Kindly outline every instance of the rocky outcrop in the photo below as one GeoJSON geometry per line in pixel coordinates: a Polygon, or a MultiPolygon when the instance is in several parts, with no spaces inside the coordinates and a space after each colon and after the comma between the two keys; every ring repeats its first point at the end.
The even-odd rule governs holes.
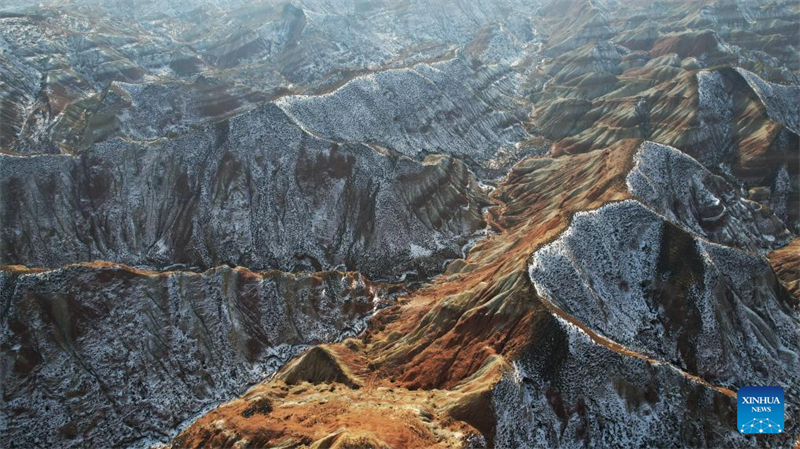
{"type": "Polygon", "coordinates": [[[627,185],[632,194],[646,205],[672,222],[684,226],[687,230],[714,242],[751,251],[765,251],[784,244],[791,239],[791,234],[782,221],[769,208],[742,198],[739,192],[722,178],[711,173],[695,160],[671,147],[646,141],[640,147],[635,157],[635,165],[627,178],[627,185]]]}
{"type": "Polygon", "coordinates": [[[344,365],[338,361],[336,355],[329,350],[321,346],[316,346],[288,365],[283,369],[278,378],[290,385],[294,385],[304,382],[308,382],[313,384],[330,383],[339,383],[347,386],[351,388],[360,388],[360,381],[353,376],[344,365]]]}
{"type": "MultiPolygon", "coordinates": [[[[677,158],[677,172],[697,177],[685,190],[727,192],[720,180],[689,158],[663,146],[631,140],[603,150],[554,158],[529,158],[516,166],[494,193],[503,206],[490,213],[496,233],[473,247],[465,260],[451,263],[442,277],[374,317],[365,335],[342,344],[325,346],[287,366],[284,380],[262,383],[247,396],[227,403],[196,422],[174,440],[176,445],[231,444],[250,440],[270,445],[297,443],[311,445],[319,441],[303,424],[312,415],[321,435],[342,427],[371,431],[374,421],[364,422],[353,417],[357,410],[374,410],[391,429],[400,419],[421,438],[431,438],[432,427],[445,426],[425,445],[440,446],[459,423],[466,435],[478,433],[490,447],[580,446],[625,444],[747,447],[752,443],[735,430],[735,389],[744,384],[777,383],[792,392],[798,387],[799,319],[787,292],[762,257],[700,239],[685,223],[673,223],[630,197],[637,189],[629,189],[625,178],[652,174],[655,187],[672,178],[658,172],[660,156],[677,158]],[[271,413],[239,418],[256,398],[269,396],[271,413]],[[421,393],[431,400],[425,412],[405,412],[417,404],[421,393]],[[388,404],[405,403],[405,408],[388,408],[388,404]],[[313,404],[337,404],[320,408],[313,404]]],[[[748,230],[757,219],[738,209],[736,195],[728,199],[732,215],[748,230]]],[[[683,201],[690,211],[696,198],[673,186],[660,194],[683,201]]],[[[774,441],[787,445],[798,433],[794,423],[774,441]]],[[[373,433],[396,444],[397,430],[373,433]]],[[[465,441],[449,442],[454,447],[466,447],[465,441]]]]}
{"type": "Polygon", "coordinates": [[[559,239],[537,251],[532,258],[530,276],[539,294],[599,334],[635,351],[676,366],[708,381],[731,387],[756,384],[781,385],[793,390],[800,369],[800,340],[795,330],[800,320],[787,301],[787,296],[769,266],[763,259],[729,248],[705,242],[671,224],[637,202],[626,201],[575,216],[570,227],[559,239]],[[597,251],[598,241],[604,250],[597,251]],[[762,363],[768,359],[775,363],[762,363]]]}
{"type": "Polygon", "coordinates": [[[800,210],[796,206],[800,191],[797,186],[800,164],[796,156],[800,137],[793,129],[796,125],[798,113],[797,103],[790,100],[797,95],[796,88],[769,83],[744,70],[702,71],[698,73],[698,98],[697,115],[700,125],[686,151],[708,167],[734,176],[734,181],[746,187],[751,198],[772,208],[788,227],[796,232],[800,210]]]}
{"type": "Polygon", "coordinates": [[[796,85],[781,85],[768,82],[763,80],[753,73],[737,67],[736,71],[745,80],[752,91],[756,94],[763,105],[769,118],[774,121],[781,124],[795,134],[800,134],[800,106],[797,101],[800,100],[800,86],[796,85]]]}
{"type": "Polygon", "coordinates": [[[444,153],[482,164],[493,158],[499,150],[512,151],[516,143],[529,137],[521,123],[525,113],[507,98],[513,86],[507,78],[508,74],[497,66],[481,67],[475,72],[462,56],[451,60],[432,64],[418,64],[412,68],[379,72],[354,79],[330,94],[319,96],[289,96],[278,100],[277,104],[306,129],[316,135],[344,142],[365,142],[385,147],[411,157],[432,153],[444,153]]]}
{"type": "Polygon", "coordinates": [[[789,244],[781,248],[768,253],[767,257],[774,270],[776,275],[782,282],[794,299],[795,306],[800,312],[800,238],[796,238],[789,244]]]}
{"type": "Polygon", "coordinates": [[[309,345],[356,335],[365,327],[365,319],[387,299],[386,290],[356,273],[331,272],[297,275],[274,271],[252,272],[243,268],[218,267],[202,273],[179,271],[152,272],[106,263],[70,265],[50,271],[5,266],[0,273],[2,300],[1,344],[3,406],[0,419],[4,424],[4,434],[14,447],[48,446],[53,447],[118,446],[138,445],[165,438],[170,431],[208,406],[227,399],[254,382],[261,381],[309,345]]]}
{"type": "Polygon", "coordinates": [[[710,446],[749,447],[749,442],[736,432],[736,398],[704,385],[684,376],[667,366],[616,352],[603,346],[568,321],[553,318],[539,334],[543,337],[514,363],[514,371],[499,382],[492,391],[492,404],[497,421],[496,448],[542,447],[631,446],[671,445],[701,447],[710,446]]]}
{"type": "MultiPolygon", "coordinates": [[[[433,426],[447,426],[427,446],[441,445],[455,423],[467,424],[492,447],[613,445],[619,442],[650,446],[664,441],[677,445],[747,447],[751,442],[735,431],[735,389],[744,384],[777,382],[792,392],[796,389],[800,339],[796,330],[799,319],[786,292],[762,258],[731,248],[707,242],[627,196],[626,178],[644,167],[638,157],[653,145],[630,141],[610,149],[556,158],[531,158],[516,166],[495,193],[504,204],[494,222],[500,232],[474,246],[465,261],[454,262],[439,280],[375,316],[366,334],[340,345],[327,345],[287,366],[281,380],[262,383],[244,398],[231,401],[195,423],[173,441],[178,445],[229,444],[245,441],[315,444],[318,440],[301,424],[310,413],[322,435],[338,427],[371,429],[371,425],[352,418],[356,410],[378,410],[389,429],[400,419],[427,439],[433,426]],[[257,397],[270,397],[271,413],[239,418],[257,397]],[[420,392],[431,398],[430,408],[422,414],[404,412],[417,403],[420,392]],[[338,405],[320,409],[313,405],[328,400],[338,405]],[[525,269],[533,252],[530,275],[525,269]],[[759,360],[780,360],[768,366],[759,360]],[[400,402],[407,408],[386,408],[400,402]]],[[[706,173],[689,159],[676,165],[692,173],[706,173]]],[[[793,426],[776,444],[787,442],[798,433],[793,426]]],[[[400,432],[374,432],[375,437],[395,438],[400,432]]],[[[699,176],[713,188],[713,175],[699,176]]],[[[465,448],[465,442],[447,443],[465,448]]]]}
{"type": "Polygon", "coordinates": [[[558,81],[560,76],[574,76],[560,70],[557,61],[569,59],[565,54],[552,62],[554,77],[537,97],[540,101],[533,113],[534,130],[552,139],[551,154],[579,153],[603,148],[621,139],[642,138],[674,147],[694,158],[714,174],[721,176],[735,189],[744,189],[742,196],[772,210],[791,232],[797,232],[800,192],[797,185],[800,166],[797,158],[798,134],[794,131],[798,115],[796,86],[771,83],[746,70],[724,68],[687,72],[682,61],[673,54],[651,60],[641,67],[633,67],[615,76],[621,64],[578,71],[580,83],[558,81]],[[590,80],[598,81],[605,93],[598,91],[590,80]]]}
{"type": "MultiPolygon", "coordinates": [[[[651,445],[671,441],[677,445],[743,447],[751,445],[735,430],[735,389],[744,385],[776,384],[793,391],[797,389],[800,345],[796,329],[800,319],[781,285],[764,259],[698,239],[637,202],[629,200],[575,215],[569,228],[558,239],[533,253],[529,277],[542,299],[548,303],[554,319],[539,332],[547,335],[515,358],[514,372],[504,377],[494,390],[493,403],[498,420],[497,447],[554,446],[576,447],[597,444],[651,445]]],[[[794,431],[773,440],[773,444],[792,444],[794,431]]]]}
{"type": "Polygon", "coordinates": [[[486,440],[472,426],[451,419],[447,408],[453,400],[448,395],[402,389],[373,384],[362,388],[353,388],[338,382],[306,382],[290,385],[276,378],[273,382],[256,385],[242,397],[222,405],[190,426],[173,440],[173,446],[186,448],[251,446],[260,447],[288,447],[381,449],[403,447],[422,447],[436,449],[475,449],[488,448],[486,440]]]}
{"type": "Polygon", "coordinates": [[[502,213],[494,226],[505,231],[488,237],[469,251],[466,260],[454,261],[436,282],[374,315],[365,334],[341,344],[324,346],[325,352],[309,360],[335,360],[336,370],[306,370],[326,376],[307,376],[308,381],[287,387],[278,374],[275,381],[261,383],[245,397],[226,403],[200,419],[176,437],[174,445],[194,447],[211,444],[232,444],[245,440],[268,446],[292,442],[312,445],[323,435],[343,427],[373,432],[394,447],[485,447],[492,447],[496,422],[492,401],[493,387],[510,368],[505,358],[530,346],[551,315],[535,295],[525,269],[531,246],[558,233],[571,211],[628,195],[624,183],[624,171],[635,147],[629,142],[621,148],[553,159],[531,158],[518,166],[498,188],[498,197],[507,204],[491,211],[502,213]],[[268,395],[274,411],[267,415],[240,416],[252,397],[268,395]],[[349,379],[354,376],[363,386],[354,390],[339,382],[323,382],[327,377],[349,379]],[[318,420],[310,427],[306,424],[308,415],[318,420]],[[328,376],[346,371],[347,376],[328,376]],[[367,414],[381,419],[360,418],[367,414]],[[586,195],[573,195],[578,190],[586,195]]]}
{"type": "Polygon", "coordinates": [[[98,144],[76,156],[3,157],[0,170],[3,200],[0,209],[3,224],[0,262],[47,266],[99,259],[135,265],[167,266],[174,263],[204,267],[225,263],[251,267],[319,270],[345,266],[379,277],[400,277],[404,271],[426,272],[440,269],[442,260],[457,257],[472,234],[484,228],[481,209],[488,202],[466,165],[450,157],[428,157],[422,163],[356,144],[343,145],[313,137],[297,126],[279,109],[271,104],[225,122],[177,138],[146,142],[111,140],[98,144]]]}

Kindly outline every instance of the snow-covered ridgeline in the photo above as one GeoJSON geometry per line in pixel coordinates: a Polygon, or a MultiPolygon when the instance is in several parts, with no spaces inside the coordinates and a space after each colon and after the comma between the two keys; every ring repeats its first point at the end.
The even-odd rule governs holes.
{"type": "Polygon", "coordinates": [[[793,236],[781,220],[768,208],[743,198],[739,191],[722,178],[712,173],[691,157],[674,148],[652,142],[643,142],[634,157],[634,166],[626,180],[628,189],[634,197],[672,222],[704,238],[714,242],[754,252],[764,252],[786,243],[793,236]]]}
{"type": "MultiPolygon", "coordinates": [[[[537,421],[556,423],[563,420],[552,396],[556,390],[564,404],[588,409],[581,418],[569,419],[567,439],[586,434],[586,425],[596,426],[595,420],[618,423],[648,421],[651,414],[660,424],[629,427],[628,436],[642,442],[682,420],[684,411],[678,404],[689,399],[679,394],[665,398],[658,392],[674,388],[666,385],[691,383],[693,388],[712,396],[718,393],[680,374],[680,370],[733,390],[744,385],[780,385],[789,391],[797,391],[800,380],[800,320],[767,262],[760,257],[704,240],[633,200],[627,200],[575,215],[570,226],[558,239],[534,252],[528,271],[540,298],[578,320],[598,335],[662,363],[657,367],[649,366],[640,359],[613,351],[594,342],[571,324],[558,319],[558,338],[574,335],[560,344],[555,337],[547,344],[564,346],[548,356],[573,368],[561,367],[558,375],[542,376],[550,371],[537,348],[519,357],[525,382],[514,382],[513,375],[503,381],[496,391],[495,407],[500,409],[498,429],[504,426],[504,415],[530,414],[537,421]],[[587,383],[579,375],[586,368],[587,373],[607,372],[609,377],[587,383]],[[627,414],[611,407],[617,402],[627,405],[627,414]],[[596,372],[582,365],[609,364],[596,372]],[[589,397],[606,399],[578,406],[589,397]],[[630,395],[637,396],[635,410],[631,409],[630,395]],[[498,402],[518,401],[500,406],[498,402]],[[599,395],[597,389],[609,391],[599,395]]],[[[545,426],[532,426],[530,441],[551,441],[545,426]]],[[[702,425],[725,429],[724,417],[718,416],[702,425]]],[[[506,436],[512,441],[526,435],[509,429],[506,436]]],[[[730,435],[731,446],[747,445],[730,435]]]]}
{"type": "Polygon", "coordinates": [[[387,70],[355,78],[337,90],[325,95],[283,97],[275,103],[304,127],[321,136],[344,142],[366,142],[375,143],[412,157],[433,153],[442,153],[470,158],[480,162],[488,160],[503,146],[513,148],[514,144],[529,137],[523,128],[521,120],[523,111],[519,111],[508,95],[515,88],[514,84],[503,80],[509,75],[500,66],[484,68],[476,74],[463,57],[434,64],[418,64],[412,68],[387,70]]]}
{"type": "Polygon", "coordinates": [[[360,144],[340,145],[308,135],[278,108],[270,103],[225,122],[176,138],[134,143],[116,138],[99,144],[75,157],[49,156],[30,158],[0,155],[0,211],[5,219],[0,240],[0,263],[52,266],[99,259],[134,265],[164,266],[176,263],[206,267],[227,263],[255,268],[276,268],[288,271],[329,269],[341,265],[364,272],[374,278],[388,277],[402,269],[439,270],[442,261],[456,256],[475,231],[485,228],[480,211],[487,203],[471,172],[460,162],[450,157],[432,157],[422,162],[403,157],[394,158],[360,144]],[[410,252],[411,245],[425,250],[410,252]]]}
{"type": "MultiPolygon", "coordinates": [[[[781,385],[788,391],[798,391],[800,380],[800,320],[768,263],[760,256],[711,241],[759,252],[779,244],[791,235],[771,211],[746,200],[723,179],[708,172],[700,163],[673,148],[646,141],[638,150],[626,183],[635,199],[605,205],[597,210],[576,213],[569,227],[553,242],[540,248],[530,257],[529,276],[540,298],[559,310],[537,338],[538,345],[518,355],[514,362],[515,371],[504,378],[493,391],[493,404],[498,419],[496,447],[544,446],[579,447],[587,443],[605,445],[625,441],[632,445],[685,444],[748,446],[728,421],[736,402],[704,382],[734,389],[744,385],[781,385]],[[634,357],[596,340],[561,316],[562,311],[580,322],[589,331],[642,356],[634,357]],[[714,413],[686,428],[686,413],[697,413],[697,402],[716,405],[714,413]]],[[[798,432],[792,428],[784,438],[789,445],[798,432]]]]}
{"type": "Polygon", "coordinates": [[[765,108],[768,116],[773,120],[782,124],[796,134],[800,134],[800,86],[796,85],[782,85],[768,82],[762,79],[753,73],[741,68],[737,68],[734,70],[743,77],[753,91],[758,96],[765,108]]]}

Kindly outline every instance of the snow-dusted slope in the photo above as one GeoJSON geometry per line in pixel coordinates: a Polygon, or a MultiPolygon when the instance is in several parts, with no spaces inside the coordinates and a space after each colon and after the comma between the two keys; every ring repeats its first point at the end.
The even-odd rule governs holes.
{"type": "Polygon", "coordinates": [[[800,426],[791,415],[785,434],[758,440],[735,432],[735,389],[744,384],[782,384],[794,410],[799,387],[796,245],[779,247],[800,232],[798,1],[756,0],[669,1],[567,0],[8,0],[0,2],[0,264],[62,266],[57,268],[0,267],[0,442],[27,447],[112,447],[166,442],[185,424],[173,447],[525,448],[530,447],[724,447],[796,445],[800,426]],[[377,313],[367,332],[359,333],[388,290],[403,293],[404,302],[377,313]],[[362,278],[420,280],[377,286],[362,278]],[[233,396],[267,378],[240,399],[233,396]],[[321,345],[293,360],[301,348],[321,345]],[[208,405],[232,399],[211,412],[208,405]]]}
{"type": "Polygon", "coordinates": [[[300,276],[276,271],[256,272],[223,266],[203,273],[183,272],[146,272],[108,264],[86,264],[45,271],[12,269],[0,271],[3,311],[0,336],[2,342],[2,390],[5,403],[0,414],[4,437],[19,447],[114,447],[140,445],[167,437],[166,433],[211,404],[224,400],[265,378],[309,345],[356,335],[384,293],[357,273],[326,272],[300,276]]]}
{"type": "Polygon", "coordinates": [[[753,73],[738,67],[735,71],[740,74],[747,82],[750,87],[756,94],[766,109],[767,115],[773,120],[782,124],[796,134],[800,134],[800,86],[796,85],[781,85],[765,81],[753,73]]]}
{"type": "Polygon", "coordinates": [[[276,103],[298,122],[315,134],[340,141],[374,143],[413,157],[431,153],[444,153],[483,163],[495,156],[498,150],[512,151],[516,143],[528,137],[521,122],[523,112],[509,99],[508,94],[514,85],[508,80],[509,74],[498,66],[480,68],[477,72],[473,71],[463,56],[451,60],[433,64],[420,64],[408,69],[389,70],[356,78],[332,93],[319,96],[294,96],[281,98],[276,103]]]}
{"type": "Polygon", "coordinates": [[[493,390],[491,403],[497,418],[495,449],[506,449],[545,447],[574,448],[597,447],[654,447],[675,446],[747,448],[751,444],[736,432],[736,399],[684,376],[670,367],[618,353],[600,345],[577,327],[565,320],[552,318],[539,335],[543,343],[531,348],[514,363],[513,371],[505,376],[493,390]]]}
{"type": "Polygon", "coordinates": [[[455,158],[430,156],[422,162],[387,155],[362,145],[340,145],[308,135],[275,106],[270,104],[246,114],[177,138],[146,142],[131,142],[115,139],[96,145],[76,157],[64,156],[19,157],[0,155],[0,215],[2,219],[0,262],[47,266],[98,259],[123,263],[163,266],[175,263],[205,267],[228,263],[256,268],[303,269],[328,269],[343,265],[379,277],[398,277],[406,270],[440,270],[442,260],[459,256],[461,246],[484,227],[481,210],[487,200],[467,167],[455,158]]]}
{"type": "Polygon", "coordinates": [[[683,226],[687,229],[714,242],[751,251],[766,251],[791,239],[791,235],[782,221],[768,208],[742,198],[736,190],[722,178],[713,174],[691,157],[671,147],[651,142],[643,142],[634,158],[635,165],[627,177],[627,187],[635,197],[669,220],[683,226]]]}
{"type": "Polygon", "coordinates": [[[673,364],[695,375],[726,386],[763,385],[783,385],[793,390],[800,372],[800,337],[797,332],[800,319],[787,301],[787,296],[767,262],[762,258],[702,240],[674,225],[637,202],[629,200],[575,215],[569,229],[558,239],[534,253],[530,267],[530,277],[540,295],[600,334],[653,358],[673,364]]]}
{"type": "MultiPolygon", "coordinates": [[[[533,253],[529,269],[530,280],[553,316],[537,333],[538,344],[515,356],[514,369],[494,388],[492,401],[497,415],[497,448],[548,446],[575,447],[598,445],[652,446],[673,445],[747,447],[752,444],[735,431],[735,389],[745,385],[780,385],[788,391],[797,391],[800,369],[800,319],[788,296],[765,259],[706,241],[668,221],[634,199],[575,214],[569,227],[559,238],[533,253]]],[[[794,431],[783,435],[771,444],[790,444],[794,431]]]]}

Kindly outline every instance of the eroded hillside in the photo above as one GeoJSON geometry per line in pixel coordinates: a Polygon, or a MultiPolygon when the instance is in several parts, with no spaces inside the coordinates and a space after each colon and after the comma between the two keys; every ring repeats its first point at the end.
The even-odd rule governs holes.
{"type": "Polygon", "coordinates": [[[337,448],[495,448],[612,446],[787,447],[800,444],[800,425],[789,412],[784,433],[757,437],[736,432],[736,389],[746,385],[783,386],[789,411],[800,406],[800,290],[798,284],[800,213],[800,2],[746,0],[626,2],[607,0],[391,2],[303,1],[143,2],[72,0],[49,6],[12,1],[0,10],[0,375],[3,395],[0,430],[9,447],[81,447],[114,446],[337,448]]]}

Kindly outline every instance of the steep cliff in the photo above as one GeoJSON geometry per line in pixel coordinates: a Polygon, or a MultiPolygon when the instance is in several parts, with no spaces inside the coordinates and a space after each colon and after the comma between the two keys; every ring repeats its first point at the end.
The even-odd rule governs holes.
{"type": "Polygon", "coordinates": [[[175,263],[206,268],[222,263],[265,268],[321,270],[344,266],[378,277],[398,277],[404,272],[438,270],[443,260],[461,256],[461,248],[473,234],[484,229],[481,208],[489,203],[468,168],[459,160],[444,156],[431,156],[420,162],[358,144],[339,144],[311,136],[270,103],[251,112],[177,138],[144,142],[115,139],[98,144],[75,156],[50,155],[33,158],[1,155],[0,178],[3,199],[0,210],[3,221],[1,262],[48,266],[98,259],[134,265],[166,266],[175,263]]]}
{"type": "Polygon", "coordinates": [[[243,268],[218,267],[202,273],[183,271],[150,271],[100,262],[71,265],[52,270],[7,266],[0,271],[3,304],[0,331],[3,373],[4,433],[14,447],[51,446],[69,447],[139,445],[168,437],[170,431],[205,408],[238,393],[251,384],[269,377],[276,369],[310,345],[356,335],[364,328],[367,317],[388,299],[386,288],[373,284],[357,273],[331,272],[297,275],[275,271],[253,272],[243,268]]]}

